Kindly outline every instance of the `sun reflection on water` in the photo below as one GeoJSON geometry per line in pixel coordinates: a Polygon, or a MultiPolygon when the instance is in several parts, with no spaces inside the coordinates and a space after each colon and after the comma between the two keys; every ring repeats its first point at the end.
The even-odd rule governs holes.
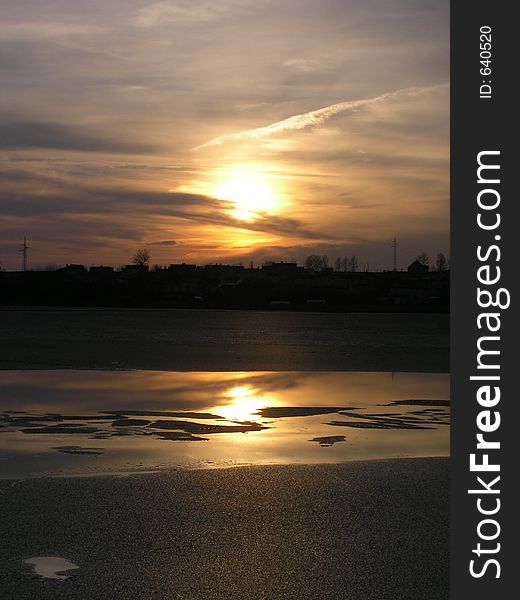
{"type": "Polygon", "coordinates": [[[21,372],[7,372],[0,386],[0,467],[9,467],[0,477],[46,472],[101,473],[184,466],[233,466],[239,464],[271,464],[336,462],[409,456],[444,456],[449,454],[449,375],[401,373],[392,378],[390,373],[323,372],[216,372],[212,373],[47,371],[21,372]]]}
{"type": "Polygon", "coordinates": [[[258,421],[260,417],[258,413],[260,409],[274,404],[267,397],[260,393],[252,385],[239,385],[231,388],[225,393],[224,397],[228,400],[227,404],[221,405],[215,408],[219,415],[230,421],[258,421]]]}

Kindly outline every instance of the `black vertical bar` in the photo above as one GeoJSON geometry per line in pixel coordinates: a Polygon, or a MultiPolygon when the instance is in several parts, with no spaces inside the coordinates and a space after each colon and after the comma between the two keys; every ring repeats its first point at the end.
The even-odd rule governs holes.
{"type": "MultiPolygon", "coordinates": [[[[510,598],[518,572],[515,509],[519,506],[517,455],[520,459],[517,446],[520,400],[514,375],[520,371],[516,337],[518,332],[519,221],[515,219],[520,194],[514,187],[518,176],[517,155],[518,119],[513,111],[518,57],[518,26],[514,14],[515,3],[500,1],[475,1],[451,0],[451,236],[452,240],[451,281],[452,285],[451,310],[452,429],[451,448],[452,460],[451,481],[451,599],[458,600],[463,598],[495,600],[510,598]],[[484,436],[501,442],[500,450],[477,450],[477,416],[484,408],[477,403],[476,394],[482,382],[470,381],[470,375],[500,375],[501,401],[492,411],[500,411],[501,423],[498,430],[484,436]],[[508,309],[478,307],[477,287],[487,288],[477,280],[477,269],[484,264],[501,267],[500,284],[489,286],[490,292],[505,287],[511,294],[511,305],[508,309]],[[500,341],[492,345],[502,353],[492,357],[500,363],[500,370],[477,369],[477,339],[483,335],[499,335],[500,341]],[[483,151],[500,151],[486,162],[500,163],[500,184],[479,184],[477,178],[477,155],[483,151]],[[471,453],[488,453],[490,462],[501,464],[499,473],[470,472],[471,453]],[[494,188],[500,195],[500,204],[496,211],[483,211],[478,208],[477,195],[484,188],[494,188]],[[477,318],[481,312],[500,312],[501,329],[493,334],[478,329],[477,318]],[[477,528],[485,518],[497,520],[501,532],[495,540],[480,540],[477,528]],[[488,482],[500,475],[499,494],[468,494],[468,490],[482,487],[477,480],[478,475],[488,482]],[[491,221],[494,212],[500,213],[501,223],[497,230],[483,231],[476,222],[479,211],[491,221]],[[479,261],[476,247],[481,246],[483,251],[493,244],[500,246],[500,262],[495,262],[496,253],[487,261],[479,261]],[[486,68],[486,39],[479,37],[491,27],[490,74],[480,70],[486,68]],[[470,574],[470,561],[475,559],[474,572],[481,574],[487,559],[496,559],[500,565],[500,577],[496,579],[497,565],[490,562],[480,578],[470,574]],[[500,509],[494,516],[480,514],[477,505],[479,496],[482,500],[481,507],[488,510],[497,507],[496,498],[500,499],[500,509]],[[498,552],[478,556],[475,552],[478,543],[489,552],[501,544],[498,552]]],[[[491,523],[482,525],[481,533],[492,538],[497,527],[491,523]]]]}

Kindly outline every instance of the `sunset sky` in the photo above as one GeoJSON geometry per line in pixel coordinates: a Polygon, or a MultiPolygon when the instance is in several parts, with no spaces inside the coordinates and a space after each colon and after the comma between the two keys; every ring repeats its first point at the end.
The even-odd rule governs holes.
{"type": "Polygon", "coordinates": [[[148,247],[154,263],[262,262],[266,260],[304,260],[308,254],[327,254],[331,259],[356,254],[361,267],[392,268],[392,238],[399,238],[399,266],[405,267],[420,252],[449,254],[449,2],[440,0],[139,0],[17,0],[0,6],[0,65],[2,92],[0,99],[0,140],[2,183],[0,195],[0,265],[8,270],[21,268],[20,242],[28,235],[30,267],[70,263],[127,264],[136,248],[148,247]]]}

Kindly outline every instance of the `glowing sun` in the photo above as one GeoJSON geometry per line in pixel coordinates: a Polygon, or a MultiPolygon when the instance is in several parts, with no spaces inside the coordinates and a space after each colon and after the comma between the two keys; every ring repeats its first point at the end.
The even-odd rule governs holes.
{"type": "Polygon", "coordinates": [[[230,212],[234,217],[240,220],[249,221],[253,220],[262,214],[272,212],[276,207],[278,202],[277,193],[272,183],[268,177],[261,173],[245,171],[238,171],[223,176],[215,185],[212,191],[212,195],[221,200],[232,202],[234,206],[230,212]]]}

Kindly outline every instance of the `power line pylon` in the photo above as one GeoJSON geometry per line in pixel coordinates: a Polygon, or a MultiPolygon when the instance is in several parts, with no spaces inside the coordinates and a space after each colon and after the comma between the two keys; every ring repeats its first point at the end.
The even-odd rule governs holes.
{"type": "Polygon", "coordinates": [[[24,238],[23,244],[20,244],[21,246],[20,252],[22,252],[22,271],[25,272],[27,271],[27,259],[29,246],[27,244],[27,240],[25,235],[24,238]]]}

